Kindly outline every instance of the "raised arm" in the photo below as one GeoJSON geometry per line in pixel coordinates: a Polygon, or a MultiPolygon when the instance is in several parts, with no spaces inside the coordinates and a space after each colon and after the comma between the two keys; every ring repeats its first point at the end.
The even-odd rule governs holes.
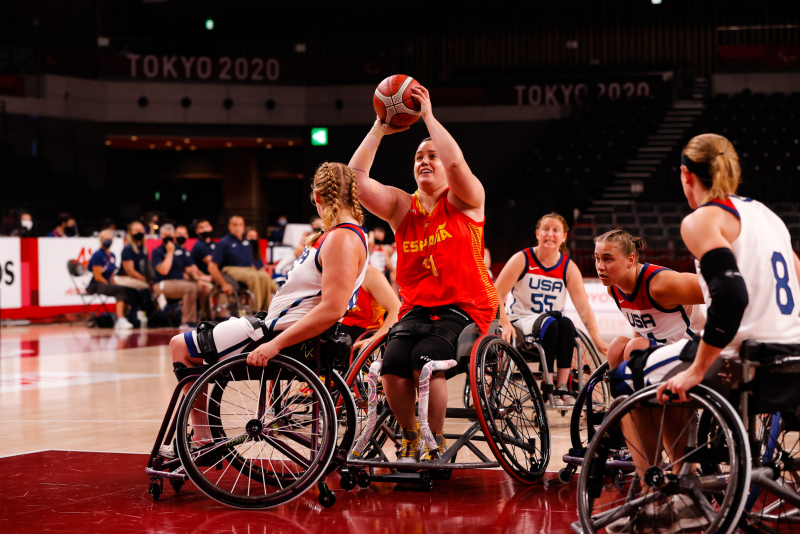
{"type": "Polygon", "coordinates": [[[408,127],[399,128],[387,125],[377,119],[373,126],[352,157],[348,165],[356,172],[359,201],[368,210],[389,223],[395,231],[401,220],[393,221],[399,213],[405,213],[408,206],[398,209],[398,204],[403,202],[410,203],[410,195],[396,188],[386,186],[369,177],[370,170],[382,138],[386,135],[406,130],[408,127]]]}
{"type": "Polygon", "coordinates": [[[567,288],[569,295],[579,314],[580,318],[598,350],[606,356],[608,351],[608,344],[603,341],[592,309],[589,304],[583,283],[583,279],[579,269],[574,262],[570,262],[567,271],[567,288]]]}
{"type": "Polygon", "coordinates": [[[480,181],[474,175],[467,164],[457,143],[445,128],[433,117],[429,91],[422,86],[412,89],[413,96],[421,105],[421,116],[425,122],[439,158],[444,166],[451,193],[468,207],[482,210],[485,202],[485,191],[480,181]]]}

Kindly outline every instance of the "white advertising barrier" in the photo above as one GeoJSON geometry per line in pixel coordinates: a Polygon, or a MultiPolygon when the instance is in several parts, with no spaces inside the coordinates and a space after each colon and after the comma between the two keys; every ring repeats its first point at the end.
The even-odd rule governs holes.
{"type": "MultiPolygon", "coordinates": [[[[608,294],[607,288],[598,280],[584,279],[584,285],[589,303],[595,315],[601,335],[606,342],[618,336],[633,337],[633,330],[625,317],[619,310],[614,301],[608,294]]],[[[576,327],[586,330],[571,300],[568,296],[564,312],[572,320],[576,327]]]]}
{"type": "Polygon", "coordinates": [[[20,239],[16,237],[0,237],[0,308],[20,308],[22,304],[21,293],[21,270],[20,239]]]}
{"type": "MultiPolygon", "coordinates": [[[[84,293],[91,276],[90,272],[75,280],[78,286],[77,290],[67,269],[68,260],[76,260],[87,266],[93,253],[101,247],[98,237],[91,238],[38,238],[39,288],[39,306],[83,305],[83,301],[77,291],[84,293]]],[[[115,238],[110,251],[116,256],[117,267],[121,264],[121,253],[123,246],[123,239],[115,238]]],[[[114,298],[107,298],[113,302],[114,298]]]]}

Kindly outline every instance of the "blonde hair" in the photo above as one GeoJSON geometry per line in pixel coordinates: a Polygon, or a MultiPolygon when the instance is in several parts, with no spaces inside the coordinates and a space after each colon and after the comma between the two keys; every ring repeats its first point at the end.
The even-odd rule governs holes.
{"type": "Polygon", "coordinates": [[[709,190],[705,202],[717,198],[724,200],[730,195],[734,195],[741,181],[741,170],[737,152],[729,140],[721,135],[708,133],[696,136],[689,141],[682,153],[695,163],[708,165],[707,177],[698,176],[702,184],[709,190]]]}
{"type": "MultiPolygon", "coordinates": [[[[349,208],[353,216],[357,220],[359,225],[364,226],[364,215],[358,197],[356,175],[351,168],[341,163],[333,162],[324,162],[318,167],[312,180],[312,191],[311,198],[314,202],[314,194],[318,194],[322,199],[324,208],[322,213],[323,231],[330,229],[338,218],[342,207],[349,208]]],[[[315,232],[307,238],[306,246],[311,246],[323,234],[315,232]]]]}
{"type": "MultiPolygon", "coordinates": [[[[544,219],[548,218],[552,218],[558,220],[562,225],[565,236],[568,234],[569,228],[565,218],[561,215],[555,212],[551,212],[541,217],[536,224],[535,230],[538,231],[544,219]]],[[[564,255],[568,255],[566,244],[566,238],[559,248],[559,251],[564,255]]]]}
{"type": "Polygon", "coordinates": [[[139,249],[135,242],[133,238],[133,234],[132,230],[134,225],[139,224],[142,228],[144,234],[144,226],[141,222],[137,221],[132,221],[134,222],[129,223],[127,227],[126,236],[126,243],[130,244],[135,254],[139,254],[139,249]]]}
{"type": "Polygon", "coordinates": [[[645,242],[643,238],[632,235],[624,230],[616,229],[605,233],[595,238],[595,244],[601,242],[612,242],[618,244],[624,256],[628,256],[633,253],[636,262],[639,262],[639,251],[644,248],[645,242]]]}

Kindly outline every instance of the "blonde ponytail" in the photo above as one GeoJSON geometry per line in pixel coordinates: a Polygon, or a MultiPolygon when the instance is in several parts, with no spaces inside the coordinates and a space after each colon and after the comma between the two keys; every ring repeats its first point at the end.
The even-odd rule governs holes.
{"type": "MultiPolygon", "coordinates": [[[[323,231],[326,231],[336,224],[343,206],[348,208],[362,227],[364,223],[364,216],[358,197],[355,172],[349,167],[341,163],[333,162],[325,162],[318,167],[312,180],[312,203],[317,193],[321,198],[323,206],[322,220],[323,224],[323,231]]],[[[306,245],[311,247],[322,234],[314,233],[307,238],[306,245]]]]}
{"type": "Polygon", "coordinates": [[[698,177],[702,183],[708,190],[704,203],[717,198],[724,200],[735,193],[741,181],[741,170],[736,150],[728,139],[720,135],[708,133],[696,136],[689,141],[681,154],[691,161],[681,160],[687,169],[698,177]]]}

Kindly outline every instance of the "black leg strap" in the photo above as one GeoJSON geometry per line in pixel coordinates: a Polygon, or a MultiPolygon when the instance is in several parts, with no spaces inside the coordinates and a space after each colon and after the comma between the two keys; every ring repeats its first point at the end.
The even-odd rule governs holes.
{"type": "Polygon", "coordinates": [[[219,360],[219,356],[213,337],[213,328],[219,323],[213,322],[201,322],[197,329],[197,342],[199,351],[204,360],[210,365],[214,364],[219,360]]]}
{"type": "Polygon", "coordinates": [[[644,350],[636,350],[631,353],[631,357],[627,367],[631,373],[635,392],[645,388],[644,369],[649,356],[657,347],[651,347],[644,350]]]}
{"type": "Polygon", "coordinates": [[[546,312],[538,316],[533,325],[531,335],[535,340],[539,340],[541,328],[543,324],[548,317],[552,317],[554,319],[560,319],[562,316],[561,312],[557,311],[552,311],[546,312]]]}

